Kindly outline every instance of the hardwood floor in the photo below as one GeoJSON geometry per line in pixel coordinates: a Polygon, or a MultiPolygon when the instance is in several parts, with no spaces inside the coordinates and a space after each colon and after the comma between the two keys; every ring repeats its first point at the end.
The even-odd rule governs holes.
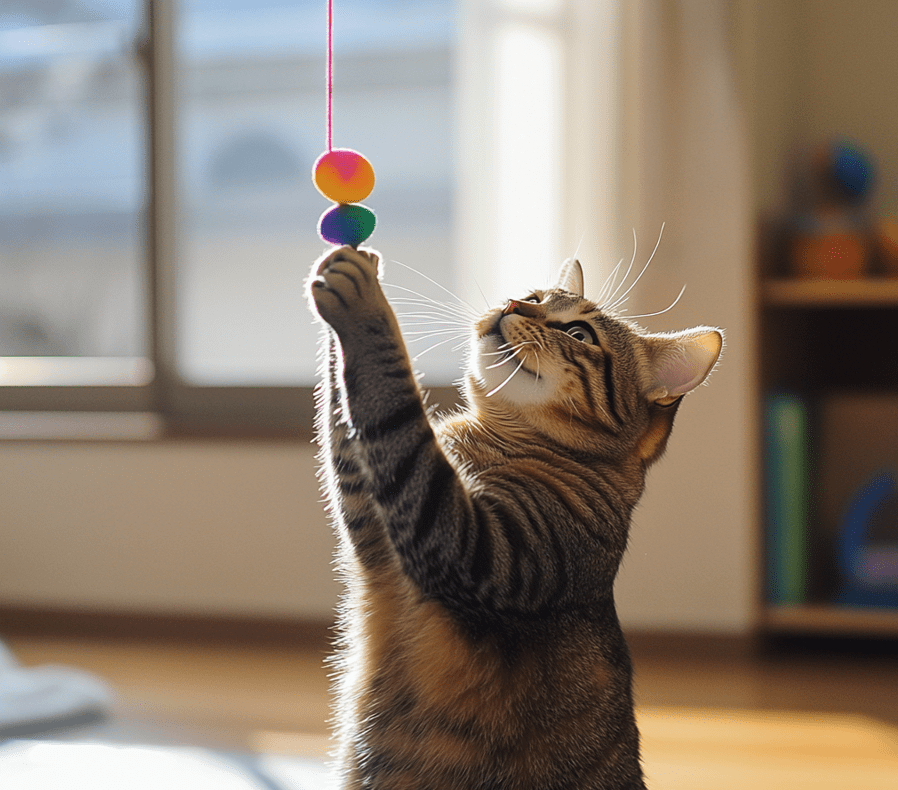
{"type": "MultiPolygon", "coordinates": [[[[871,790],[894,790],[898,785],[898,661],[891,657],[780,657],[661,655],[639,648],[635,653],[639,713],[649,785],[664,790],[708,790],[752,788],[824,790],[856,786],[871,790]]],[[[90,729],[92,735],[118,741],[187,744],[288,754],[323,755],[327,747],[328,681],[322,648],[256,647],[58,638],[17,637],[7,641],[21,664],[60,663],[93,671],[105,677],[119,692],[113,719],[90,729]]]]}

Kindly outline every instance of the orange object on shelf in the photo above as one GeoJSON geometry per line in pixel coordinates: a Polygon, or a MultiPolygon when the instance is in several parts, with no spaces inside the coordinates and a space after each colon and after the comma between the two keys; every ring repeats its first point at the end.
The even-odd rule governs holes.
{"type": "Polygon", "coordinates": [[[859,233],[845,232],[825,232],[818,234],[799,234],[793,240],[791,253],[793,273],[796,277],[805,278],[855,279],[864,277],[868,274],[869,252],[869,245],[866,238],[859,233]]]}

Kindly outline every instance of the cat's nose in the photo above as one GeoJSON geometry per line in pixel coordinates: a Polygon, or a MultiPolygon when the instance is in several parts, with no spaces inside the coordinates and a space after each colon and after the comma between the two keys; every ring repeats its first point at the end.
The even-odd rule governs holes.
{"type": "Polygon", "coordinates": [[[539,305],[529,302],[523,302],[515,300],[509,300],[502,311],[502,315],[518,314],[529,317],[536,317],[540,315],[540,309],[539,305]]]}

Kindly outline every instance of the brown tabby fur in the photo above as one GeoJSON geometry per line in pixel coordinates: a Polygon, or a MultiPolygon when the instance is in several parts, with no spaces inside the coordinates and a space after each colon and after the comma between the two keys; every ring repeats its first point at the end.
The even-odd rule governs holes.
{"type": "Polygon", "coordinates": [[[336,714],[342,787],[393,790],[554,790],[644,788],[633,708],[631,662],[614,607],[612,587],[626,545],[631,512],[642,492],[646,468],[662,454],[682,395],[702,381],[718,359],[721,333],[704,327],[675,335],[649,335],[582,297],[582,271],[575,261],[564,266],[559,286],[488,312],[474,327],[465,411],[438,422],[427,413],[394,315],[380,287],[378,254],[343,246],[316,263],[309,282],[310,301],[325,327],[318,422],[323,482],[341,544],[340,567],[348,589],[342,610],[336,714]],[[522,369],[497,389],[520,363],[522,369]]]}

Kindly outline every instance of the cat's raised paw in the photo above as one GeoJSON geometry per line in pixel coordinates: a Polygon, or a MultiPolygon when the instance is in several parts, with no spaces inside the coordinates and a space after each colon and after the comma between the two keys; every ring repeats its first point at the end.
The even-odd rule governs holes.
{"type": "Polygon", "coordinates": [[[385,302],[378,278],[380,258],[373,250],[357,250],[350,246],[343,246],[334,250],[316,263],[309,285],[310,296],[317,312],[323,319],[337,329],[350,317],[357,318],[376,310],[385,302]]]}

